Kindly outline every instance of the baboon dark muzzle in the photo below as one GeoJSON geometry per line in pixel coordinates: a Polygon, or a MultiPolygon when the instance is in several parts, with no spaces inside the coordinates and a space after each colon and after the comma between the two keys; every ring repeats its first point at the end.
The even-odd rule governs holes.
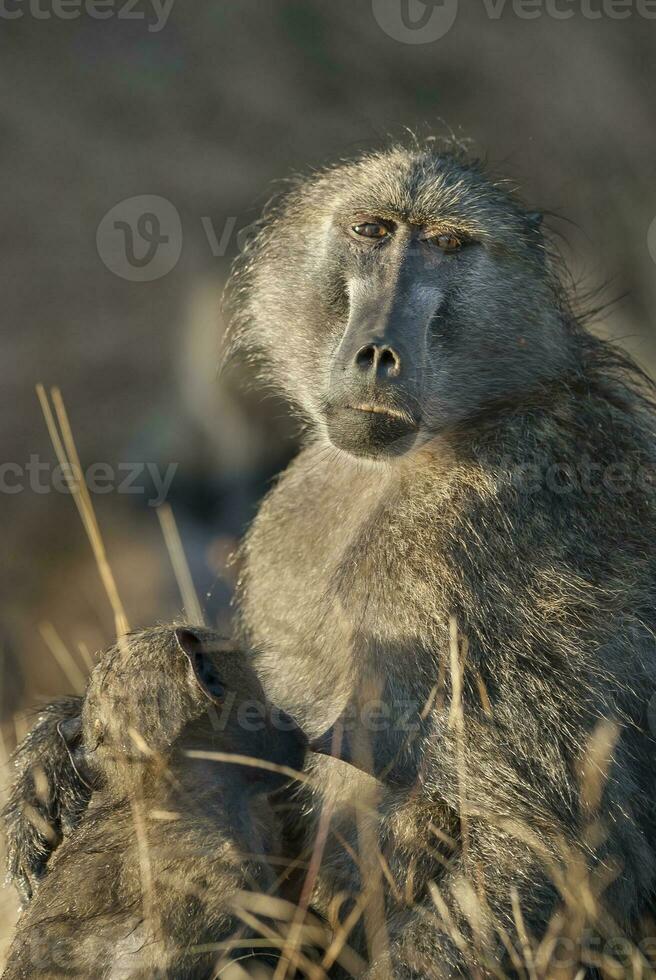
{"type": "Polygon", "coordinates": [[[408,451],[414,443],[418,429],[418,423],[408,414],[379,406],[374,409],[369,403],[363,402],[359,403],[354,399],[355,404],[331,404],[326,411],[326,428],[331,442],[337,447],[355,456],[373,458],[398,456],[408,451]]]}
{"type": "Polygon", "coordinates": [[[376,282],[374,289],[360,281],[350,282],[350,314],[331,366],[330,389],[325,412],[328,436],[333,444],[355,456],[374,458],[400,456],[414,445],[419,428],[424,336],[433,307],[421,309],[422,292],[415,298],[410,288],[399,290],[397,277],[391,276],[376,282]]]}

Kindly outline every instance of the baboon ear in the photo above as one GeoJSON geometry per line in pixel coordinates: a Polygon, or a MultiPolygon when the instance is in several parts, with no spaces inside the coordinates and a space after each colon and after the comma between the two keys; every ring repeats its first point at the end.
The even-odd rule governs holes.
{"type": "Polygon", "coordinates": [[[196,681],[203,692],[211,701],[221,703],[225,696],[225,687],[213,661],[204,650],[202,639],[190,628],[176,628],[175,635],[178,645],[189,661],[196,681]]]}

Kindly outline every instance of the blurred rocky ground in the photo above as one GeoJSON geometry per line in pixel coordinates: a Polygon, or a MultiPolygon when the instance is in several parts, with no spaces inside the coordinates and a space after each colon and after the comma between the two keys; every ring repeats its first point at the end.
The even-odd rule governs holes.
{"type": "MultiPolygon", "coordinates": [[[[606,281],[605,298],[625,297],[611,309],[603,328],[621,339],[647,368],[656,362],[656,278],[647,235],[656,214],[655,21],[607,2],[562,2],[558,9],[574,15],[560,20],[538,5],[538,17],[519,16],[517,4],[447,0],[458,15],[445,36],[413,44],[385,20],[397,3],[416,19],[429,10],[416,0],[244,0],[235,3],[174,0],[169,18],[159,31],[146,0],[133,9],[145,18],[120,17],[121,0],[102,21],[77,8],[77,18],[43,17],[50,4],[18,1],[2,7],[22,16],[0,16],[0,266],[2,270],[0,460],[23,469],[33,457],[50,465],[55,459],[33,386],[39,382],[62,389],[82,461],[119,467],[133,461],[177,469],[168,495],[208,618],[224,619],[233,576],[225,561],[267,485],[294,452],[296,430],[283,405],[264,399],[244,372],[217,377],[221,319],[218,301],[240,238],[280,179],[402,134],[405,128],[472,139],[474,148],[519,185],[527,199],[553,213],[548,222],[585,289],[606,281]],[[174,205],[182,223],[181,255],[173,270],[155,281],[130,281],[111,272],[98,253],[97,230],[108,210],[136,195],[158,195],[174,205]]],[[[0,493],[3,544],[0,560],[0,709],[7,745],[24,723],[23,710],[71,687],[71,680],[42,634],[47,623],[83,670],[87,655],[112,640],[113,620],[73,500],[62,492],[6,491],[0,493]]],[[[142,493],[96,494],[93,499],[130,622],[135,626],[180,614],[182,605],[148,489],[142,493]]]]}

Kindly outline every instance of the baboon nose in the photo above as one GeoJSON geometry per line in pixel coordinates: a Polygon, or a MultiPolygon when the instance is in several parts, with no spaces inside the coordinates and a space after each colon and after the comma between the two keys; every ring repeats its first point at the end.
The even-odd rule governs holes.
{"type": "Polygon", "coordinates": [[[401,371],[401,357],[395,349],[387,345],[380,345],[371,343],[360,348],[355,356],[355,364],[358,370],[376,379],[382,379],[398,377],[401,371]]]}

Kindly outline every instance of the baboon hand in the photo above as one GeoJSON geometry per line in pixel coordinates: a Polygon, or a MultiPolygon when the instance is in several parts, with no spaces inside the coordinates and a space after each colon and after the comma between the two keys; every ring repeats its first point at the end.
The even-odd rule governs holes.
{"type": "Polygon", "coordinates": [[[12,758],[13,778],[9,798],[2,814],[7,841],[7,860],[8,878],[17,886],[23,905],[29,901],[46,872],[50,855],[77,823],[90,798],[92,785],[80,763],[80,728],[79,719],[82,703],[81,697],[68,697],[52,703],[42,710],[35,725],[16,750],[12,758]]]}

